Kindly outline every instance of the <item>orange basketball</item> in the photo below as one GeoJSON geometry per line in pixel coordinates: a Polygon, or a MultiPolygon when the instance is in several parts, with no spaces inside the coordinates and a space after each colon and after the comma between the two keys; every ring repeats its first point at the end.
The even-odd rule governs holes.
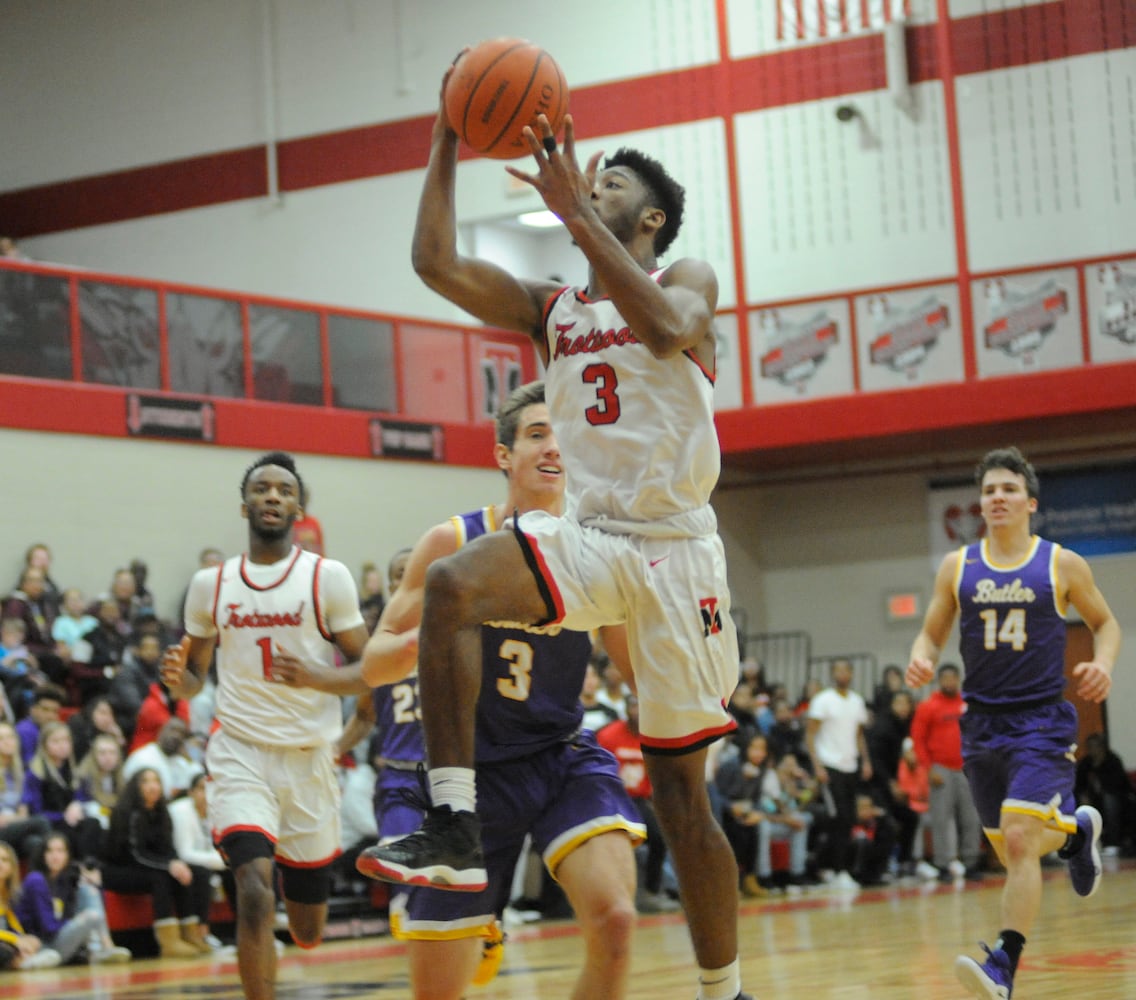
{"type": "Polygon", "coordinates": [[[446,85],[444,96],[445,109],[450,124],[466,144],[483,156],[498,159],[511,159],[531,153],[520,132],[527,124],[535,127],[537,114],[545,113],[555,133],[559,131],[568,105],[569,90],[563,73],[550,54],[532,42],[516,38],[500,38],[482,42],[460,56],[446,85]]]}

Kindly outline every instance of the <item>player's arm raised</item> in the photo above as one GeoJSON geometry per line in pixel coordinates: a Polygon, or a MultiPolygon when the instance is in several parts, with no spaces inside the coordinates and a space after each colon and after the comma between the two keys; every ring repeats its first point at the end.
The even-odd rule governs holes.
{"type": "Polygon", "coordinates": [[[1120,626],[1095,581],[1090,567],[1085,559],[1075,552],[1062,548],[1058,557],[1058,579],[1064,588],[1067,599],[1074,606],[1094,634],[1093,659],[1075,665],[1072,672],[1077,685],[1077,695],[1094,702],[1102,702],[1111,691],[1111,677],[1119,652],[1121,637],[1120,626]]]}
{"type": "Polygon", "coordinates": [[[523,281],[491,262],[458,253],[455,196],[459,138],[447,120],[444,103],[441,99],[433,128],[430,154],[412,244],[412,261],[416,273],[430,288],[487,324],[524,333],[540,341],[543,303],[558,287],[555,283],[523,281]]]}
{"type": "Polygon", "coordinates": [[[416,544],[409,555],[402,580],[384,609],[378,625],[365,647],[362,663],[362,678],[372,687],[393,683],[412,673],[417,661],[418,626],[421,620],[427,570],[434,561],[457,551],[458,542],[454,527],[450,522],[444,522],[430,529],[416,544]]]}
{"type": "Polygon", "coordinates": [[[932,594],[921,630],[913,644],[905,678],[907,686],[918,687],[929,682],[933,677],[943,647],[949,637],[958,609],[955,587],[959,556],[957,551],[948,554],[943,560],[936,575],[932,594]]]}

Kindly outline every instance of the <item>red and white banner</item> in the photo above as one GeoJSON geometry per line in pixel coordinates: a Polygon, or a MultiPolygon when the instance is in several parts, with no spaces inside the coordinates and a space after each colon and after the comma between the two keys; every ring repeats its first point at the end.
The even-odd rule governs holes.
{"type": "Polygon", "coordinates": [[[779,41],[809,41],[880,30],[890,21],[909,18],[911,11],[911,0],[774,0],[777,4],[777,37],[779,41]]]}

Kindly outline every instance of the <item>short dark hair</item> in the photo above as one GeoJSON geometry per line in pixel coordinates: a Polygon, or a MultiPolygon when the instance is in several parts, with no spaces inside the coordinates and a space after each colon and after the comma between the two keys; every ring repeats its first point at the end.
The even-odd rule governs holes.
{"type": "Polygon", "coordinates": [[[650,204],[662,210],[667,218],[655,236],[654,249],[657,255],[662,256],[675,240],[682,225],[685,200],[685,188],[673,179],[659,161],[637,150],[622,147],[604,161],[604,169],[623,165],[631,170],[647,188],[650,204]]]}
{"type": "Polygon", "coordinates": [[[260,468],[267,466],[277,466],[283,468],[292,474],[296,479],[301,498],[307,498],[306,488],[301,477],[296,468],[295,460],[290,454],[279,451],[274,451],[263,455],[247,468],[241,481],[240,494],[243,501],[248,481],[253,473],[260,468]]]}
{"type": "Polygon", "coordinates": [[[47,701],[55,701],[62,705],[66,703],[66,693],[58,686],[51,684],[44,684],[35,690],[30,703],[34,705],[47,701]]]}
{"type": "Polygon", "coordinates": [[[515,442],[521,413],[526,407],[545,402],[545,385],[543,381],[538,380],[523,385],[512,391],[499,408],[496,418],[496,442],[512,449],[515,442]]]}
{"type": "Polygon", "coordinates": [[[1028,496],[1035,499],[1039,497],[1039,480],[1034,468],[1017,447],[1011,446],[988,451],[975,469],[975,478],[977,485],[981,487],[985,474],[992,469],[1004,469],[1024,478],[1028,496]]]}
{"type": "Polygon", "coordinates": [[[957,676],[961,674],[958,666],[952,663],[943,663],[938,667],[937,676],[941,676],[945,673],[952,673],[957,676]]]}

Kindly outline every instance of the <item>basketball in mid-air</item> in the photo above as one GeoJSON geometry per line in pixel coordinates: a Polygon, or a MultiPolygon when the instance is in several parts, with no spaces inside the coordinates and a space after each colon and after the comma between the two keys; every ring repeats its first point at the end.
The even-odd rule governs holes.
{"type": "Polygon", "coordinates": [[[518,38],[497,38],[482,42],[461,54],[444,88],[444,106],[449,123],[465,143],[482,156],[497,159],[511,159],[531,153],[522,136],[522,129],[527,125],[535,127],[538,114],[546,115],[555,134],[560,130],[568,105],[569,91],[563,72],[550,54],[534,43],[518,38]]]}

